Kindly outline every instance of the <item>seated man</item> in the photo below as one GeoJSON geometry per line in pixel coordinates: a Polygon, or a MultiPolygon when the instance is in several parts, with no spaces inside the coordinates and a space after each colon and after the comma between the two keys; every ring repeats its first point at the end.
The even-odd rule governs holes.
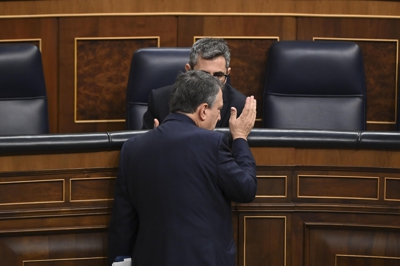
{"type": "MultiPolygon", "coordinates": [[[[227,44],[223,39],[213,38],[203,38],[194,43],[191,50],[189,61],[185,66],[186,71],[191,70],[200,70],[208,73],[219,79],[225,85],[223,89],[223,108],[221,111],[221,120],[217,123],[216,127],[229,127],[230,109],[232,107],[236,107],[239,116],[242,111],[246,98],[244,95],[225,82],[231,71],[229,66],[230,60],[230,53],[227,44]]],[[[148,100],[148,108],[143,117],[143,129],[150,129],[162,122],[169,113],[170,113],[168,103],[173,86],[171,85],[151,91],[148,100]]]]}

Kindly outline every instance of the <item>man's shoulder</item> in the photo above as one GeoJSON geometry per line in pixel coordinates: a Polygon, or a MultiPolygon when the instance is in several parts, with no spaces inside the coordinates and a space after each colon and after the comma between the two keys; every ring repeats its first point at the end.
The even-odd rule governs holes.
{"type": "Polygon", "coordinates": [[[170,93],[172,91],[173,87],[173,85],[170,85],[162,87],[152,90],[153,95],[156,97],[163,96],[170,93]]]}
{"type": "Polygon", "coordinates": [[[242,93],[236,89],[231,85],[230,84],[226,84],[225,89],[225,91],[227,91],[231,97],[237,99],[241,100],[245,100],[246,98],[246,96],[242,93]]]}
{"type": "Polygon", "coordinates": [[[228,96],[227,95],[227,99],[229,107],[232,106],[236,108],[240,114],[244,106],[246,100],[246,96],[242,93],[237,90],[230,85],[228,83],[225,88],[225,90],[228,96]]]}

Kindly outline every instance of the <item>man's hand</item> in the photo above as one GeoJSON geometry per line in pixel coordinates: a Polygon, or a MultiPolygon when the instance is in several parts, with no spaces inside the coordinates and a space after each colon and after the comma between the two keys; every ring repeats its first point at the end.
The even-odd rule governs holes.
{"type": "Polygon", "coordinates": [[[159,126],[159,122],[158,119],[155,118],[154,121],[154,128],[158,127],[159,126]]]}
{"type": "Polygon", "coordinates": [[[253,96],[249,96],[251,97],[247,97],[243,110],[240,116],[237,119],[237,111],[235,107],[231,107],[231,114],[229,122],[229,126],[231,134],[233,139],[239,138],[243,138],[247,140],[247,137],[254,126],[256,117],[256,111],[257,103],[253,96]]]}

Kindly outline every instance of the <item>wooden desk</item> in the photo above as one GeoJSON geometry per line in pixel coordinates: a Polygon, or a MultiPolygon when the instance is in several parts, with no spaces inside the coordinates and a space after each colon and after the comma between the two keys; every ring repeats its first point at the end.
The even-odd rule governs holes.
{"type": "MultiPolygon", "coordinates": [[[[388,150],[340,147],[302,147],[298,145],[277,147],[262,145],[256,146],[250,138],[250,145],[258,166],[258,190],[255,202],[248,204],[232,204],[233,221],[237,246],[237,265],[255,266],[266,265],[282,266],[359,265],[400,265],[400,150],[388,150]]],[[[119,146],[88,151],[69,151],[65,148],[58,151],[9,153],[0,155],[0,265],[22,265],[26,266],[71,265],[77,266],[106,265],[107,251],[107,229],[112,208],[113,193],[119,158],[119,146]]]]}

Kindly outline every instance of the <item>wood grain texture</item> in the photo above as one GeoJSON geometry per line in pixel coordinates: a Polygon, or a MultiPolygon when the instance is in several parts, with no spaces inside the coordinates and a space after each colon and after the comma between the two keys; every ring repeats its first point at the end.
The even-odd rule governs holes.
{"type": "Polygon", "coordinates": [[[126,90],[129,77],[129,73],[132,56],[137,49],[145,47],[158,47],[158,38],[152,37],[142,39],[89,39],[81,39],[77,40],[76,51],[76,90],[75,98],[76,106],[76,114],[75,118],[77,122],[96,122],[125,120],[126,112],[126,90]]]}
{"type": "MultiPolygon", "coordinates": [[[[124,121],[107,123],[93,121],[89,123],[74,123],[74,106],[70,104],[75,101],[74,88],[74,56],[74,38],[104,38],[123,37],[132,38],[137,37],[141,38],[150,36],[160,38],[160,46],[169,46],[173,47],[177,45],[176,36],[176,18],[172,17],[89,17],[85,18],[60,18],[60,46],[59,55],[61,63],[60,68],[60,96],[62,100],[59,105],[60,109],[59,133],[78,132],[90,132],[122,130],[126,128],[124,121]]],[[[79,55],[81,59],[86,60],[79,70],[83,79],[77,80],[84,83],[79,84],[80,88],[78,98],[78,118],[83,119],[125,119],[124,112],[126,85],[125,75],[117,72],[128,73],[133,50],[139,48],[148,46],[149,42],[135,41],[130,42],[121,40],[114,42],[111,46],[110,41],[93,42],[94,46],[85,48],[79,55]],[[94,54],[98,53],[102,56],[91,63],[94,59],[90,56],[94,54]],[[88,106],[88,113],[85,112],[88,106]]],[[[150,45],[154,47],[154,38],[148,38],[152,40],[150,45]]],[[[84,41],[84,45],[91,45],[84,41]]]]}
{"type": "MultiPolygon", "coordinates": [[[[369,265],[397,265],[399,256],[400,230],[400,209],[398,205],[400,181],[398,170],[400,151],[344,149],[323,149],[251,147],[257,163],[257,174],[261,192],[271,197],[258,199],[250,203],[232,203],[232,215],[233,231],[237,248],[237,266],[249,265],[320,266],[322,261],[329,266],[346,265],[358,266],[369,265]],[[376,200],[364,199],[378,196],[376,200]]],[[[114,183],[117,172],[119,151],[84,152],[66,154],[54,152],[40,155],[0,155],[0,201],[20,200],[19,204],[2,205],[0,212],[0,260],[10,266],[18,265],[41,266],[55,265],[59,266],[106,265],[107,251],[107,230],[110,220],[114,183]],[[56,180],[64,180],[65,202],[38,202],[34,204],[25,199],[37,198],[58,199],[60,192],[49,185],[56,180]],[[7,185],[16,186],[22,184],[32,187],[6,189],[7,185]],[[37,187],[38,180],[44,183],[37,187]]]]}
{"type": "Polygon", "coordinates": [[[139,13],[158,12],[201,13],[290,13],[301,14],[305,13],[310,14],[341,14],[364,15],[398,16],[400,13],[400,6],[398,2],[394,1],[370,1],[366,0],[362,1],[356,0],[324,0],[320,1],[312,0],[289,0],[285,1],[273,0],[243,0],[231,1],[225,0],[221,1],[216,4],[214,0],[195,1],[173,0],[167,0],[162,2],[144,1],[136,0],[132,1],[128,0],[116,0],[112,1],[100,0],[87,0],[83,1],[77,0],[51,0],[47,1],[22,1],[0,2],[0,15],[21,15],[44,14],[72,14],[95,13],[139,13]]]}

